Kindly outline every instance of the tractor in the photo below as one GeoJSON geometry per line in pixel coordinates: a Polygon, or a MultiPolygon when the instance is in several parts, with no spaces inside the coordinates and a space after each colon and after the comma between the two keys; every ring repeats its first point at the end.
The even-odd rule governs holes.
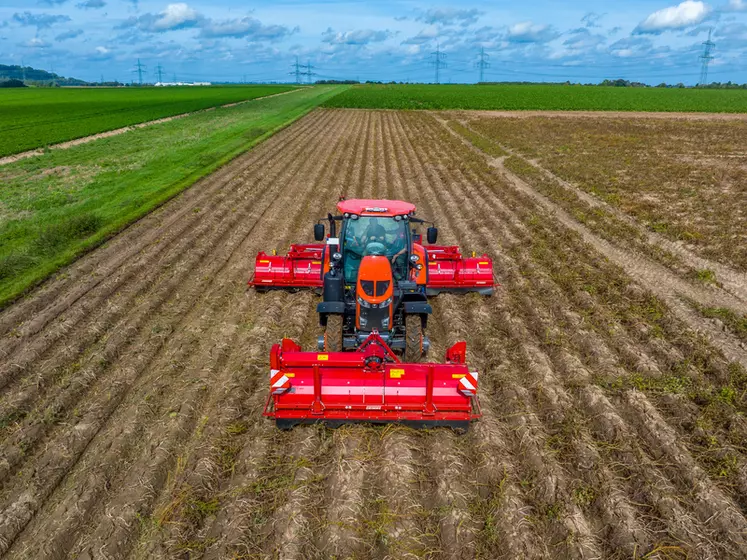
{"type": "Polygon", "coordinates": [[[432,308],[427,298],[445,292],[492,294],[494,289],[492,261],[487,255],[464,257],[457,246],[437,246],[438,230],[432,222],[416,217],[415,205],[396,200],[340,199],[336,213],[314,224],[315,244],[292,244],[286,256],[261,252],[256,257],[254,277],[248,283],[257,290],[310,288],[322,292],[317,308],[323,333],[318,337],[317,352],[304,352],[292,341],[285,339],[271,350],[271,391],[265,411],[283,428],[302,422],[397,421],[422,426],[445,425],[465,429],[477,410],[477,373],[467,370],[465,343],[457,343],[447,351],[446,364],[422,363],[431,345],[425,331],[432,308]],[[425,245],[417,226],[427,224],[425,245]],[[329,225],[329,234],[325,234],[325,220],[329,225]]]}

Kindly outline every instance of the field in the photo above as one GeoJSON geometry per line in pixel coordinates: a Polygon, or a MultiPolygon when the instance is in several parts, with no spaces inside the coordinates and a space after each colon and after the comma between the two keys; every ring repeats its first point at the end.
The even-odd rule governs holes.
{"type": "Polygon", "coordinates": [[[715,301],[743,314],[747,305],[746,284],[705,284],[622,242],[615,245],[509,168],[505,151],[450,113],[316,110],[198,183],[83,258],[0,315],[0,555],[10,558],[488,558],[744,558],[747,554],[747,370],[747,352],[737,338],[683,304],[680,294],[709,305],[715,301]],[[483,418],[463,437],[445,429],[418,432],[397,426],[303,427],[282,433],[260,415],[268,390],[267,356],[271,344],[286,334],[312,348],[316,335],[315,295],[307,292],[259,294],[245,286],[257,250],[285,250],[290,242],[311,240],[311,224],[331,209],[339,196],[404,198],[417,204],[421,215],[438,221],[443,241],[493,255],[500,288],[494,297],[442,295],[435,299],[430,334],[437,360],[455,339],[467,340],[469,363],[480,371],[483,418]]]}
{"type": "Polygon", "coordinates": [[[83,252],[100,243],[123,226],[140,217],[198,179],[307,112],[338,91],[340,87],[322,86],[198,114],[63,150],[54,150],[34,158],[0,166],[0,307],[83,252]]]}
{"type": "MultiPolygon", "coordinates": [[[[476,132],[553,174],[562,181],[570,182],[612,207],[634,217],[649,230],[688,247],[702,257],[713,259],[743,272],[747,270],[747,118],[654,120],[644,117],[636,118],[607,116],[571,118],[500,116],[486,119],[483,113],[463,116],[464,124],[476,132]]],[[[521,172],[515,159],[508,163],[521,172]]]]}
{"type": "Polygon", "coordinates": [[[586,86],[542,85],[419,85],[367,85],[355,86],[326,102],[325,106],[339,108],[422,109],[441,110],[445,109],[561,110],[629,111],[684,111],[742,113],[747,112],[747,90],[710,90],[651,88],[629,88],[586,86]]]}
{"type": "Polygon", "coordinates": [[[262,86],[189,87],[159,88],[22,89],[18,90],[6,89],[0,90],[0,157],[42,147],[147,121],[284,92],[292,90],[290,86],[262,86]]]}

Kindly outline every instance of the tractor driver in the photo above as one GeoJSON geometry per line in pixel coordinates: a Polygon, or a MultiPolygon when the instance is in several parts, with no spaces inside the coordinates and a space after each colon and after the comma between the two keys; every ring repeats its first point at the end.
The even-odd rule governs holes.
{"type": "Polygon", "coordinates": [[[366,247],[372,243],[379,243],[386,246],[386,231],[384,227],[380,224],[373,222],[369,227],[364,237],[364,241],[363,246],[366,247]]]}

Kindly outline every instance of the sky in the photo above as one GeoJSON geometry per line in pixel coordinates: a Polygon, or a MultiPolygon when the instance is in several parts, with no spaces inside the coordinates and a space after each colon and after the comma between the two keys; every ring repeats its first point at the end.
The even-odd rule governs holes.
{"type": "Polygon", "coordinates": [[[440,53],[439,82],[470,83],[480,80],[480,56],[484,52],[483,79],[487,81],[552,81],[592,82],[621,78],[655,84],[663,82],[693,85],[699,81],[704,44],[711,29],[714,46],[707,81],[747,83],[747,0],[682,1],[660,0],[630,0],[616,3],[580,0],[519,2],[432,3],[404,0],[355,1],[345,0],[281,0],[248,2],[241,0],[0,0],[0,64],[23,64],[90,81],[115,80],[126,82],[139,79],[135,69],[138,59],[144,67],[143,81],[156,82],[160,69],[163,81],[295,81],[295,61],[312,66],[313,79],[345,79],[432,82],[436,79],[435,51],[440,53]]]}

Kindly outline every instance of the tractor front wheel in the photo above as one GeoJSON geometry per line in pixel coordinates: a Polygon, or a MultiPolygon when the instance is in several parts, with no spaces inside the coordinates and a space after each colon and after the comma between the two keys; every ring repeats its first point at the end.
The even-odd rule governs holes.
{"type": "Polygon", "coordinates": [[[324,344],[326,352],[339,352],[343,350],[343,315],[339,314],[330,314],[326,316],[326,325],[324,335],[324,344]]]}
{"type": "Polygon", "coordinates": [[[424,356],[423,346],[424,338],[424,334],[423,321],[419,315],[406,315],[405,322],[406,337],[405,362],[420,362],[424,356]]]}

